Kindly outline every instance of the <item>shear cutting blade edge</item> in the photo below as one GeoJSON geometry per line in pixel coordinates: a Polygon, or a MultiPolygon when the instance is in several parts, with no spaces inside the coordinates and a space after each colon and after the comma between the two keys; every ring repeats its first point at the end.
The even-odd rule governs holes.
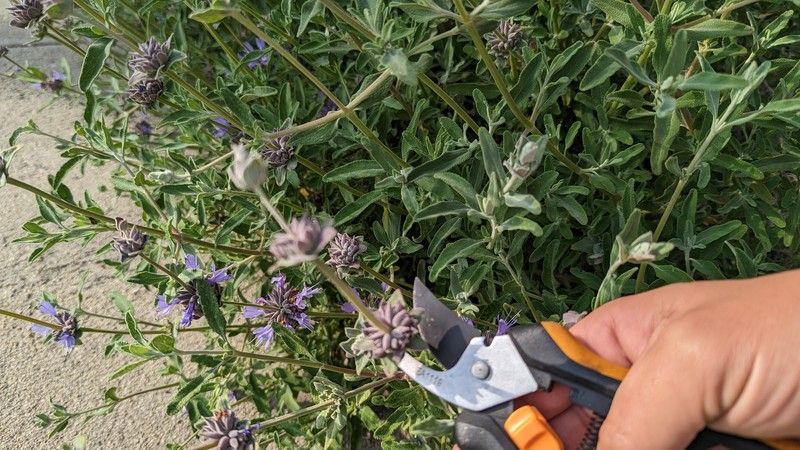
{"type": "Polygon", "coordinates": [[[484,345],[483,338],[475,338],[469,343],[462,356],[452,368],[445,371],[437,371],[425,366],[407,352],[399,363],[399,368],[425,389],[446,401],[464,409],[475,411],[481,411],[514,399],[538,389],[538,385],[526,364],[517,351],[513,342],[509,336],[497,336],[489,346],[484,345]],[[481,370],[476,370],[476,365],[481,366],[481,370]]]}
{"type": "Polygon", "coordinates": [[[434,355],[447,369],[455,365],[473,338],[480,336],[480,332],[439,301],[437,297],[417,278],[414,285],[413,298],[414,307],[425,310],[419,324],[420,333],[434,355]]]}

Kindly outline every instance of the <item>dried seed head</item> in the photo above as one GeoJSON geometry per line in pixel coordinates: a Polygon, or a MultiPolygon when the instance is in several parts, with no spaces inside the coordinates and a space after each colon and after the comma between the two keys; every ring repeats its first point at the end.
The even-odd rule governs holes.
{"type": "Polygon", "coordinates": [[[274,168],[281,167],[286,167],[289,163],[294,155],[294,147],[288,144],[289,136],[282,136],[274,139],[261,150],[261,154],[268,167],[274,168]]]}
{"type": "Polygon", "coordinates": [[[219,410],[215,412],[213,417],[205,418],[205,422],[200,433],[204,438],[217,442],[216,449],[221,450],[251,450],[255,447],[251,429],[244,423],[238,420],[234,412],[230,410],[219,410]]]}
{"type": "Polygon", "coordinates": [[[253,157],[247,149],[241,144],[233,144],[232,149],[234,158],[232,163],[228,170],[228,174],[231,180],[239,189],[250,190],[254,190],[262,185],[266,179],[266,168],[260,158],[253,157]]]}
{"type": "Polygon", "coordinates": [[[56,321],[61,327],[61,329],[55,332],[54,339],[58,340],[67,335],[74,336],[75,333],[78,327],[78,322],[76,317],[70,313],[66,311],[62,311],[57,313],[54,317],[56,321]]]}
{"type": "Polygon", "coordinates": [[[155,37],[150,37],[146,42],[139,45],[139,53],[134,53],[130,58],[128,62],[129,67],[134,71],[146,75],[150,78],[155,78],[161,69],[165,67],[169,59],[171,40],[171,36],[166,42],[162,43],[158,42],[155,37]]]}
{"type": "Polygon", "coordinates": [[[121,218],[115,218],[115,224],[119,234],[112,239],[112,247],[118,251],[120,256],[120,261],[124,262],[140,254],[142,251],[149,237],[138,230],[136,226],[131,225],[121,218]]]}
{"type": "Polygon", "coordinates": [[[7,8],[11,19],[10,25],[19,28],[27,28],[38,21],[43,16],[44,10],[44,6],[41,0],[12,0],[11,7],[7,8]]]}
{"type": "MultiPolygon", "coordinates": [[[[191,320],[196,320],[205,316],[199,300],[199,295],[197,292],[197,283],[204,278],[197,278],[192,280],[188,284],[188,288],[183,288],[178,291],[175,297],[178,304],[182,305],[187,312],[187,314],[191,314],[191,320]]],[[[216,283],[209,283],[212,287],[218,303],[221,307],[222,303],[221,299],[223,287],[216,283]]]]}
{"type": "Polygon", "coordinates": [[[143,74],[137,72],[132,75],[129,80],[129,85],[127,93],[128,97],[135,102],[144,106],[149,106],[153,105],[162,93],[164,88],[163,82],[158,79],[150,78],[143,74]]]}
{"type": "Polygon", "coordinates": [[[270,245],[270,251],[276,259],[276,266],[290,266],[315,259],[337,232],[333,227],[327,224],[322,224],[315,219],[304,215],[300,218],[293,218],[288,225],[288,232],[276,233],[270,245]]]}
{"type": "Polygon", "coordinates": [[[337,268],[359,268],[359,260],[358,256],[367,249],[363,236],[353,236],[343,233],[337,233],[330,243],[328,250],[329,257],[328,264],[337,268]]]}
{"type": "Polygon", "coordinates": [[[397,360],[401,358],[412,337],[418,332],[418,320],[409,313],[402,301],[395,301],[391,300],[381,301],[375,313],[376,317],[391,328],[391,332],[387,334],[369,322],[365,322],[362,329],[363,335],[372,342],[371,356],[375,359],[390,356],[397,360]]]}
{"type": "Polygon", "coordinates": [[[494,31],[485,35],[487,42],[487,49],[489,53],[498,58],[504,60],[508,57],[509,53],[518,47],[522,40],[522,27],[511,20],[502,20],[494,31]]]}

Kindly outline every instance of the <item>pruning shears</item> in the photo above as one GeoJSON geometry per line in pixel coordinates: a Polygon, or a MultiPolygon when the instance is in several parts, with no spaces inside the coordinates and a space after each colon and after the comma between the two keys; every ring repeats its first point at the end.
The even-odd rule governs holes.
{"type": "MultiPolygon", "coordinates": [[[[536,391],[549,391],[556,382],[569,387],[572,403],[589,409],[594,418],[580,445],[581,450],[595,448],[600,425],[607,414],[616,391],[627,372],[626,368],[607,361],[583,345],[558,323],[546,322],[512,328],[507,334],[496,336],[488,344],[479,331],[439,301],[433,293],[417,278],[413,293],[414,307],[422,310],[419,328],[421,336],[435,357],[447,370],[441,371],[425,366],[406,351],[399,364],[400,369],[426,390],[461,409],[455,424],[455,439],[462,450],[564,450],[563,443],[544,417],[535,407],[528,405],[515,409],[514,399],[536,391]]],[[[735,450],[799,450],[800,443],[789,441],[762,441],[725,434],[706,429],[698,435],[688,448],[695,450],[708,449],[718,446],[735,450]]]]}

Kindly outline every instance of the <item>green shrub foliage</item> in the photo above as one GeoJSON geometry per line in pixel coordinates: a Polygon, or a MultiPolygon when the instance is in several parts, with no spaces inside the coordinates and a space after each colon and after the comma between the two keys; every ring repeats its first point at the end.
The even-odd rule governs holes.
{"type": "MultiPolygon", "coordinates": [[[[64,241],[107,241],[97,256],[122,279],[149,287],[148,297],[128,299],[112,293],[111,320],[88,316],[77,299],[44,299],[69,315],[44,305],[35,318],[53,340],[79,351],[86,340],[108,340],[106,352],[127,354],[128,364],[113,370],[110,383],[132,371],[151,370],[165,378],[149,387],[174,392],[165,414],[185,413],[195,435],[213,439],[236,427],[247,445],[314,448],[451,448],[451,423],[457,412],[399,375],[390,351],[378,351],[360,333],[362,321],[347,302],[355,291],[366,305],[415,324],[408,291],[418,276],[449,306],[489,334],[499,323],[559,320],[567,310],[588,311],[618,297],[676,282],[750,277],[797,266],[800,243],[800,124],[799,1],[451,0],[57,0],[48,6],[26,0],[13,7],[15,26],[28,27],[34,36],[52,38],[82,57],[80,72],[60,74],[20,67],[14,75],[57,94],[83,100],[86,107],[71,136],[55,137],[31,121],[12,135],[0,171],[4,189],[24,189],[37,196],[40,214],[25,224],[21,241],[33,245],[31,261],[64,241]],[[15,176],[14,159],[35,158],[16,142],[23,133],[51,136],[65,163],[46,186],[33,186],[15,176]],[[107,186],[140,207],[139,215],[115,221],[90,195],[64,183],[68,172],[93,171],[98,164],[114,167],[107,186]],[[206,346],[194,348],[185,339],[191,331],[206,335],[206,346]]],[[[57,404],[37,421],[50,432],[79,433],[83,418],[110,413],[120,401],[136,401],[110,387],[96,408],[74,413],[57,404]]],[[[174,437],[169,449],[192,448],[201,441],[174,437]]],[[[427,352],[414,352],[424,363],[435,364],[427,352]]],[[[419,346],[409,334],[396,342],[419,346]]]]}

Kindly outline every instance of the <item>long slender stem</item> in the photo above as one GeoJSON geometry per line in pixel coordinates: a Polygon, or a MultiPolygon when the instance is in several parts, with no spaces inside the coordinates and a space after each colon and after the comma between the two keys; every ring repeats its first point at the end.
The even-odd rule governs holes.
{"type": "Polygon", "coordinates": [[[181,285],[184,289],[189,290],[193,289],[184,281],[174,272],[168,269],[157,262],[148,256],[144,253],[141,253],[139,256],[148,263],[161,271],[170,277],[175,281],[181,285]]]}
{"type": "Polygon", "coordinates": [[[534,306],[532,300],[528,294],[527,290],[522,282],[519,278],[516,272],[510,264],[505,256],[499,258],[520,290],[522,294],[527,306],[533,317],[537,322],[541,322],[545,319],[538,310],[534,306]]]}
{"type": "Polygon", "coordinates": [[[404,297],[411,298],[411,292],[399,285],[389,278],[373,269],[368,265],[362,262],[360,265],[361,268],[375,278],[381,281],[391,287],[401,292],[404,297]]]}
{"type": "Polygon", "coordinates": [[[357,129],[362,132],[365,136],[383,148],[396,164],[402,167],[407,167],[408,163],[398,156],[376,136],[372,130],[346,105],[333,94],[322,81],[307,69],[304,65],[279,43],[261,29],[251,20],[240,13],[235,13],[232,17],[250,31],[266,42],[272,48],[277,52],[299,72],[304,76],[339,108],[357,129]]]}
{"type": "MultiPolygon", "coordinates": [[[[504,78],[494,62],[493,58],[489,54],[477,29],[472,18],[465,8],[462,0],[453,0],[454,3],[463,23],[475,46],[481,59],[488,70],[495,84],[511,110],[513,115],[522,123],[525,128],[538,135],[543,135],[535,125],[524,114],[512,96],[507,86],[504,78]]],[[[547,147],[548,151],[570,170],[579,175],[585,176],[581,168],[566,155],[560,151],[555,143],[549,141],[547,147]]]]}
{"type": "Polygon", "coordinates": [[[344,282],[333,269],[319,259],[314,259],[314,266],[334,285],[341,295],[351,303],[365,319],[385,333],[390,334],[392,330],[390,326],[377,318],[371,309],[364,304],[362,300],[355,295],[351,287],[344,282]]]}
{"type": "MultiPolygon", "coordinates": [[[[81,207],[12,177],[7,177],[6,180],[8,184],[28,191],[62,207],[63,208],[97,221],[109,224],[113,223],[114,219],[81,207]]],[[[227,253],[245,255],[267,255],[263,251],[256,249],[250,249],[228,246],[204,241],[199,239],[184,235],[179,231],[172,233],[172,237],[199,246],[210,249],[222,251],[227,253]]],[[[136,226],[139,230],[154,236],[165,237],[166,233],[161,230],[137,224],[131,224],[136,226]]]]}
{"type": "MultiPolygon", "coordinates": [[[[260,426],[253,431],[258,433],[279,425],[323,410],[329,407],[335,403],[338,399],[330,399],[315,405],[311,406],[267,420],[258,424],[260,426]]],[[[347,399],[370,390],[384,385],[394,380],[394,378],[386,378],[374,381],[344,393],[343,397],[347,399]]],[[[218,444],[215,440],[193,448],[192,450],[209,450],[215,448],[218,444]]]]}
{"type": "Polygon", "coordinates": [[[2,315],[20,320],[26,321],[35,324],[43,326],[50,328],[54,330],[59,330],[62,328],[60,326],[52,323],[40,320],[21,314],[10,311],[4,309],[0,309],[0,315],[2,315]]]}

